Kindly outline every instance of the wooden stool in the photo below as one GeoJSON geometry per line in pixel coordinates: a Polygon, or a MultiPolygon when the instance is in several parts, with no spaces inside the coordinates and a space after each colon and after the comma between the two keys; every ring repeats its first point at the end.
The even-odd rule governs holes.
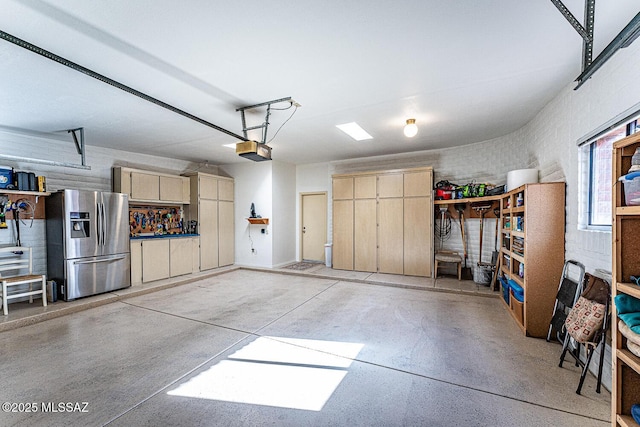
{"type": "Polygon", "coordinates": [[[435,278],[437,278],[438,273],[438,269],[439,263],[457,263],[458,276],[458,280],[461,280],[462,261],[462,257],[456,252],[450,251],[438,251],[435,256],[435,278]]]}

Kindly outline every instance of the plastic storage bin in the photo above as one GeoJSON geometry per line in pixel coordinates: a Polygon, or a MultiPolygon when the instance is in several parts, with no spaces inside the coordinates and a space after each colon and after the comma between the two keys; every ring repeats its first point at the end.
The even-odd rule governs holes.
{"type": "Polygon", "coordinates": [[[13,169],[7,168],[0,168],[0,188],[2,188],[6,189],[9,185],[13,185],[13,169]]]}
{"type": "Polygon", "coordinates": [[[633,172],[626,175],[620,177],[619,179],[624,185],[625,201],[627,206],[635,206],[640,205],[640,171],[638,172],[633,172]]]}
{"type": "Polygon", "coordinates": [[[513,297],[520,302],[524,301],[524,289],[513,280],[511,278],[509,281],[509,287],[511,288],[513,297]]]}

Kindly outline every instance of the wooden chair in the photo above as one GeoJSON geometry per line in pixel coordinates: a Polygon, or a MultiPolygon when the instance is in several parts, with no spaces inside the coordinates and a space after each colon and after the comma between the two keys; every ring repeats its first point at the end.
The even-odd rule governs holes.
{"type": "Polygon", "coordinates": [[[0,296],[2,299],[3,315],[8,315],[8,300],[29,296],[29,303],[33,303],[33,295],[42,295],[43,306],[47,307],[46,288],[46,275],[41,275],[33,274],[32,251],[31,247],[12,246],[0,248],[0,281],[2,285],[2,292],[0,296]],[[19,286],[29,284],[28,289],[19,289],[9,294],[9,287],[19,286]],[[39,289],[33,290],[33,283],[40,283],[39,289]],[[4,271],[12,273],[11,275],[5,275],[4,271]],[[16,274],[22,272],[24,274],[16,274]]]}
{"type": "Polygon", "coordinates": [[[458,280],[461,280],[462,262],[462,258],[457,252],[449,251],[438,251],[435,256],[435,278],[437,278],[438,272],[439,263],[457,263],[458,280]]]}

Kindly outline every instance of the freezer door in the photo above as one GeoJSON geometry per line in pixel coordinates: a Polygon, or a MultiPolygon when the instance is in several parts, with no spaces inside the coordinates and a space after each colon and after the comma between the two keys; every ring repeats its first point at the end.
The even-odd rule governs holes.
{"type": "Polygon", "coordinates": [[[116,193],[104,192],[100,194],[101,200],[99,207],[100,210],[99,215],[103,220],[100,241],[102,245],[102,255],[127,253],[130,251],[129,244],[129,223],[128,198],[126,194],[116,193]]]}
{"type": "Polygon", "coordinates": [[[100,226],[98,211],[98,192],[93,191],[71,190],[64,190],[64,219],[65,239],[67,251],[64,258],[77,258],[95,256],[101,255],[101,251],[98,238],[100,226]]]}
{"type": "Polygon", "coordinates": [[[66,260],[67,278],[63,295],[65,301],[73,300],[81,297],[98,294],[124,288],[130,286],[130,260],[129,253],[119,255],[100,257],[95,257],[71,260],[66,260]]]}

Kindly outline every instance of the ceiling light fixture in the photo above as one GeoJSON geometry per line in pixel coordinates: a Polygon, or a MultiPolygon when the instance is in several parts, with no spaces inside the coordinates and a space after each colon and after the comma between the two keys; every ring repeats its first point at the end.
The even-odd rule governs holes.
{"type": "Polygon", "coordinates": [[[355,140],[358,141],[372,139],[374,138],[369,134],[361,127],[355,122],[351,122],[349,123],[341,124],[335,126],[355,140]]]}
{"type": "Polygon", "coordinates": [[[418,128],[416,124],[415,123],[416,120],[412,118],[413,119],[408,119],[406,120],[406,124],[404,128],[404,135],[409,138],[411,138],[415,136],[418,132],[418,128]]]}

